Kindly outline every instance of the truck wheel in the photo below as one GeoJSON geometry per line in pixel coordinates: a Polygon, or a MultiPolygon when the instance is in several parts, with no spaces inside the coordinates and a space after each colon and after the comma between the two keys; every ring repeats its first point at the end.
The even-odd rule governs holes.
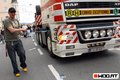
{"type": "Polygon", "coordinates": [[[39,41],[39,35],[36,31],[36,40],[38,44],[40,44],[39,41]]]}
{"type": "Polygon", "coordinates": [[[42,33],[40,31],[39,36],[39,43],[41,47],[44,47],[42,39],[42,33]]]}
{"type": "Polygon", "coordinates": [[[52,47],[52,43],[51,38],[48,34],[47,39],[47,48],[49,53],[51,57],[57,57],[53,54],[52,47]]]}

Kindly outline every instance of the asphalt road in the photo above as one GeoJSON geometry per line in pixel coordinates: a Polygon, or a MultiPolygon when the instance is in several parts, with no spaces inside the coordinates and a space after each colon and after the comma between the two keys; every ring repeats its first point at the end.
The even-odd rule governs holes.
{"type": "MultiPolygon", "coordinates": [[[[12,68],[9,58],[5,56],[5,46],[4,44],[0,44],[0,80],[94,80],[92,76],[94,72],[95,73],[119,73],[120,75],[120,68],[120,49],[114,49],[104,52],[99,52],[95,53],[85,54],[81,56],[76,57],[64,58],[66,59],[54,58],[50,57],[46,49],[42,48],[38,45],[36,43],[35,38],[30,37],[28,38],[22,38],[23,43],[26,51],[27,61],[26,60],[28,67],[29,71],[26,73],[24,73],[21,69],[21,77],[16,77],[13,75],[12,68]],[[60,79],[62,77],[65,79],[60,79]]],[[[17,56],[18,62],[19,65],[19,60],[17,56]]],[[[118,79],[119,80],[120,80],[120,78],[118,79]]]]}

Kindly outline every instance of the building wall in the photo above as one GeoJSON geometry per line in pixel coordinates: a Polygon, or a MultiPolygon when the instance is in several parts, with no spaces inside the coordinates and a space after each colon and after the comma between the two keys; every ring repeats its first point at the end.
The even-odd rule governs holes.
{"type": "Polygon", "coordinates": [[[12,0],[0,0],[0,30],[2,26],[2,19],[3,21],[6,17],[7,15],[8,17],[8,10],[10,7],[14,7],[16,10],[16,17],[19,21],[19,14],[18,7],[17,3],[11,3],[12,0]]]}
{"type": "Polygon", "coordinates": [[[1,2],[0,7],[0,20],[3,20],[8,14],[7,9],[8,11],[8,9],[11,5],[11,0],[0,0],[0,4],[1,2]]]}

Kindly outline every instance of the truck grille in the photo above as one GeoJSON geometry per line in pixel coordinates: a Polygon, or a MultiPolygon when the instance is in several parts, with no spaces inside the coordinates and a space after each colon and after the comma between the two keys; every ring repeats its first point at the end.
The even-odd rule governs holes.
{"type": "Polygon", "coordinates": [[[115,26],[113,26],[112,22],[102,22],[104,23],[100,22],[102,23],[93,23],[82,25],[84,24],[78,24],[76,25],[78,29],[76,30],[78,30],[78,34],[80,43],[87,43],[91,42],[104,41],[110,40],[114,34],[115,30],[115,26]],[[91,32],[91,36],[88,40],[85,36],[85,33],[86,31],[90,31],[91,32]],[[97,30],[99,34],[97,38],[96,39],[93,35],[93,33],[96,29],[97,30]],[[100,35],[100,31],[103,30],[105,31],[105,33],[104,37],[100,35]],[[112,31],[112,35],[110,37],[107,33],[108,30],[111,30],[112,31]]]}

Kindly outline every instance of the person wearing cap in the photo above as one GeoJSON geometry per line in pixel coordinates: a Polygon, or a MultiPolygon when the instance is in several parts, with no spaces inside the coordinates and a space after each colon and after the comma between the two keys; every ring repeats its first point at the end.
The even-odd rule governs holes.
{"type": "Polygon", "coordinates": [[[3,21],[4,27],[4,33],[5,37],[6,47],[7,52],[12,64],[13,70],[13,72],[17,78],[18,77],[20,76],[20,71],[19,71],[16,59],[16,53],[18,56],[20,61],[20,65],[25,73],[26,71],[27,73],[28,68],[27,70],[27,65],[25,61],[26,61],[26,57],[24,48],[22,42],[19,37],[19,35],[22,31],[26,31],[28,29],[22,28],[20,28],[20,24],[18,20],[16,19],[15,18],[16,12],[15,8],[12,7],[8,9],[8,11],[9,17],[7,18],[3,21]]]}

